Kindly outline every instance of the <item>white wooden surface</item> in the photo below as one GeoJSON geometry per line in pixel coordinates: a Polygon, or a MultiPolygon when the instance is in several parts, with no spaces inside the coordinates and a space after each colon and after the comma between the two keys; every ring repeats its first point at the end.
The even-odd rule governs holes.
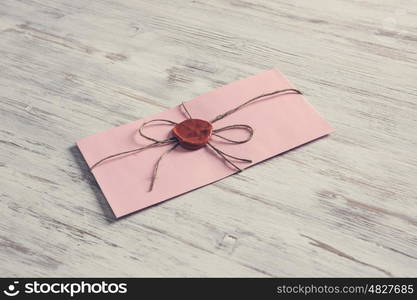
{"type": "Polygon", "coordinates": [[[0,211],[0,276],[417,276],[417,67],[417,4],[416,0],[343,1],[339,0],[293,1],[239,0],[193,1],[38,0],[2,0],[0,4],[0,211]],[[111,218],[104,199],[74,143],[78,139],[155,113],[227,83],[275,67],[284,72],[337,131],[330,136],[289,152],[232,177],[117,221],[111,218]]]}

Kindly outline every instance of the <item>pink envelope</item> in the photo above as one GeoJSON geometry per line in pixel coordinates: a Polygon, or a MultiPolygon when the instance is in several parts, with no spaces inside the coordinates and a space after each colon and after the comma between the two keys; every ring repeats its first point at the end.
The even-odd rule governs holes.
{"type": "MultiPolygon", "coordinates": [[[[141,152],[110,159],[95,167],[92,171],[100,187],[115,215],[118,218],[219,180],[235,173],[235,169],[231,168],[208,147],[195,150],[188,150],[178,147],[167,155],[161,162],[153,190],[149,193],[149,186],[154,166],[159,156],[172,146],[168,145],[149,149],[141,152]]],[[[253,139],[244,144],[234,144],[226,143],[214,137],[211,142],[224,152],[236,156],[251,159],[252,163],[234,162],[242,169],[330,133],[334,130],[300,94],[282,94],[259,100],[213,124],[214,129],[234,124],[248,124],[254,129],[253,139]]],[[[259,95],[280,89],[293,88],[290,82],[277,70],[271,70],[257,75],[237,81],[207,93],[185,103],[193,118],[208,120],[259,95]]],[[[154,119],[168,119],[179,123],[187,118],[180,107],[176,106],[163,112],[79,140],[77,144],[89,167],[106,156],[147,145],[151,142],[139,135],[137,129],[143,122],[154,119]]],[[[160,125],[147,129],[147,134],[160,138],[167,138],[171,133],[172,126],[160,125]]],[[[243,134],[235,131],[223,135],[230,137],[243,134]]]]}

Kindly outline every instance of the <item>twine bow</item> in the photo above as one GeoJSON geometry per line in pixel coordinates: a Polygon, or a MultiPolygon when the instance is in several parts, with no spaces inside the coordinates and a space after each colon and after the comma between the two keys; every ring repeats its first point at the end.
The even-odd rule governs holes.
{"type": "Polygon", "coordinates": [[[224,160],[226,165],[230,166],[239,172],[242,171],[232,160],[248,163],[252,162],[250,159],[242,158],[231,155],[224,152],[212,144],[208,140],[212,135],[231,143],[236,144],[242,144],[251,140],[255,131],[251,126],[244,124],[238,124],[230,125],[216,129],[212,129],[212,124],[226,117],[259,99],[279,94],[303,94],[298,89],[286,89],[278,90],[260,95],[250,99],[238,106],[223,113],[218,115],[210,121],[206,121],[193,118],[185,105],[182,101],[181,105],[187,118],[186,120],[180,123],[165,119],[155,119],[142,123],[137,132],[143,137],[153,142],[145,146],[117,153],[105,157],[93,164],[89,169],[92,170],[103,162],[115,157],[140,152],[150,148],[159,147],[167,145],[172,145],[169,149],[162,153],[156,162],[153,171],[149,188],[149,192],[153,190],[159,167],[162,159],[173,150],[180,145],[187,149],[194,150],[206,146],[210,148],[224,160]],[[188,120],[200,123],[197,127],[205,126],[209,127],[203,130],[210,130],[207,134],[207,140],[203,139],[196,139],[191,133],[191,139],[184,138],[174,129],[179,129],[180,125],[189,129],[185,123],[188,120]],[[173,131],[173,136],[161,140],[148,136],[144,132],[144,128],[153,123],[164,123],[175,126],[173,131]],[[241,129],[248,132],[248,137],[242,140],[235,140],[221,135],[220,133],[228,130],[241,129]]]}

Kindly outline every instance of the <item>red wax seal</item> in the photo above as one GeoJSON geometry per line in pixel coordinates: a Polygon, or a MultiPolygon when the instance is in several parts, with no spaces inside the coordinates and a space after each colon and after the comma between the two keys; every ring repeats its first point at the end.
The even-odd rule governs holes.
{"type": "Polygon", "coordinates": [[[201,148],[207,144],[212,133],[212,125],[208,122],[204,120],[198,119],[188,119],[176,125],[172,130],[173,134],[178,140],[181,146],[187,149],[191,150],[195,150],[201,148]]]}

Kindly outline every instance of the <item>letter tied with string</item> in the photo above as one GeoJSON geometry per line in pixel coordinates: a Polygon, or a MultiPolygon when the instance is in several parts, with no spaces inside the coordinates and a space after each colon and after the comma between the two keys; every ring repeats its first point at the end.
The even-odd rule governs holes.
{"type": "Polygon", "coordinates": [[[144,138],[150,141],[150,144],[140,147],[112,154],[107,156],[92,164],[90,171],[111,159],[140,152],[151,148],[158,147],[170,146],[167,150],[162,153],[156,161],[153,169],[149,187],[149,192],[154,189],[156,179],[159,172],[159,167],[163,159],[167,157],[169,153],[179,146],[191,151],[199,149],[203,147],[208,147],[216,153],[218,158],[223,160],[226,166],[233,168],[237,171],[243,171],[235,162],[252,163],[252,160],[231,155],[226,153],[213,143],[211,139],[214,136],[226,142],[236,144],[244,144],[251,140],[256,130],[247,124],[234,124],[218,128],[214,128],[214,123],[238,111],[251,104],[253,104],[258,100],[270,96],[290,94],[302,94],[299,90],[288,88],[265,93],[250,99],[235,107],[223,113],[218,115],[209,121],[198,119],[194,119],[184,103],[181,103],[181,107],[186,119],[179,123],[165,119],[155,119],[142,123],[138,129],[138,133],[144,138]],[[165,139],[158,139],[145,134],[145,127],[156,124],[164,124],[172,126],[171,135],[165,139]],[[247,134],[246,138],[242,139],[233,139],[223,135],[226,132],[231,130],[244,130],[247,134]]]}

